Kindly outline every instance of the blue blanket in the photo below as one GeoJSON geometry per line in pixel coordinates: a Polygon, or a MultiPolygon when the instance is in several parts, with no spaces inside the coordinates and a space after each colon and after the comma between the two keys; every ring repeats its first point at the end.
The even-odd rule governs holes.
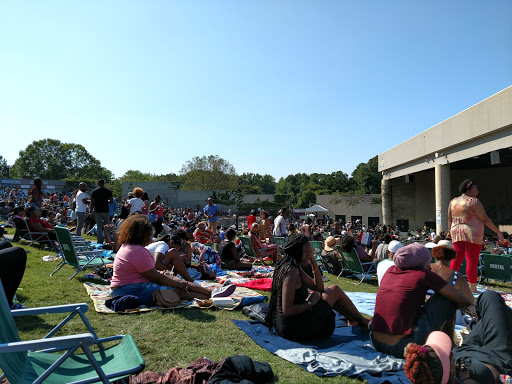
{"type": "Polygon", "coordinates": [[[232,320],[235,324],[260,346],[272,353],[300,366],[306,370],[320,376],[328,376],[343,375],[365,380],[372,384],[380,383],[401,384],[410,383],[403,370],[404,360],[395,358],[378,352],[373,348],[368,333],[362,331],[357,327],[348,327],[342,316],[337,314],[335,333],[329,338],[312,340],[300,343],[287,340],[274,333],[270,333],[267,327],[257,321],[246,321],[232,320]]]}

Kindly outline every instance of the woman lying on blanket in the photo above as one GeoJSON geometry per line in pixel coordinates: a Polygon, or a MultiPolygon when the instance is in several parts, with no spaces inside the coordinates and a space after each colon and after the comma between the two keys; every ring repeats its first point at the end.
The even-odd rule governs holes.
{"type": "Polygon", "coordinates": [[[332,308],[345,316],[351,326],[359,325],[362,329],[367,329],[369,321],[362,316],[351,301],[337,285],[331,285],[325,288],[322,279],[322,275],[315,260],[311,243],[305,235],[294,233],[287,240],[284,247],[285,256],[276,266],[274,273],[271,298],[266,323],[269,328],[274,328],[280,336],[290,340],[303,340],[318,337],[330,337],[335,330],[335,315],[332,308]],[[311,262],[313,273],[313,278],[307,275],[303,269],[311,262]],[[314,291],[308,296],[308,288],[314,291]]]}
{"type": "Polygon", "coordinates": [[[398,249],[393,257],[394,265],[389,268],[382,278],[376,299],[375,309],[371,327],[370,337],[376,350],[399,358],[403,357],[404,349],[408,343],[424,344],[429,334],[433,331],[444,330],[449,334],[453,334],[456,307],[463,308],[471,304],[469,298],[438,275],[428,269],[431,261],[431,255],[428,249],[419,243],[414,243],[398,249]],[[425,305],[426,292],[430,289],[436,292],[425,305]]]}
{"type": "Polygon", "coordinates": [[[155,269],[162,271],[174,271],[175,274],[179,274],[185,281],[193,282],[194,280],[190,275],[180,255],[179,251],[182,246],[182,241],[180,237],[176,235],[165,235],[157,241],[149,244],[146,247],[154,258],[155,269]]]}
{"type": "Polygon", "coordinates": [[[405,373],[412,383],[431,384],[461,383],[466,384],[483,384],[504,382],[502,375],[512,375],[512,311],[505,303],[500,294],[494,291],[486,291],[477,298],[476,308],[479,315],[478,322],[472,326],[472,330],[461,346],[455,347],[452,352],[452,341],[444,332],[432,332],[426,341],[425,345],[408,344],[405,352],[406,362],[404,366],[405,373]]]}
{"type": "Polygon", "coordinates": [[[211,289],[174,277],[169,277],[156,271],[154,256],[144,247],[151,243],[153,234],[153,227],[145,215],[134,214],[124,220],[119,231],[119,242],[121,246],[115,258],[113,267],[114,271],[111,283],[111,296],[126,295],[132,295],[137,297],[147,305],[152,305],[152,295],[155,290],[175,289],[181,300],[204,299],[223,296],[225,292],[233,292],[235,287],[231,286],[211,289]]]}

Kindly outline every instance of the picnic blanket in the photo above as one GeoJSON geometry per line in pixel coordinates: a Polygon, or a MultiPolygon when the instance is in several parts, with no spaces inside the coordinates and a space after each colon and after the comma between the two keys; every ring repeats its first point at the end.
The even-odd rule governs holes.
{"type": "MultiPolygon", "coordinates": [[[[238,307],[252,304],[264,301],[267,297],[245,287],[237,287],[235,293],[230,297],[233,302],[227,305],[225,299],[221,305],[217,306],[223,309],[232,310],[238,307]]],[[[110,286],[88,282],[82,284],[86,287],[87,292],[94,304],[95,310],[100,313],[117,313],[105,306],[105,300],[110,299],[110,286]]],[[[203,306],[199,306],[196,301],[181,301],[179,305],[172,308],[207,308],[203,306]]],[[[198,280],[194,282],[197,283],[204,287],[220,286],[218,285],[220,284],[209,281],[198,280]]],[[[142,312],[160,309],[157,307],[150,308],[140,308],[134,312],[142,312]]]]}
{"type": "Polygon", "coordinates": [[[287,340],[270,331],[266,326],[256,321],[247,321],[233,320],[233,322],[255,342],[266,350],[319,376],[330,376],[343,375],[368,381],[371,384],[382,383],[401,384],[410,383],[403,370],[403,360],[377,352],[373,347],[368,332],[361,331],[358,327],[351,327],[347,326],[342,316],[337,313],[336,320],[336,328],[333,335],[329,338],[315,339],[309,341],[297,342],[287,340]]]}

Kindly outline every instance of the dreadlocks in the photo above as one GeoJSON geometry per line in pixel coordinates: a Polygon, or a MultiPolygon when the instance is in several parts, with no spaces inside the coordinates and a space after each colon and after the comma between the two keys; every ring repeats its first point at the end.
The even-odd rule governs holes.
{"type": "Polygon", "coordinates": [[[265,320],[265,325],[270,328],[274,326],[275,322],[278,296],[282,289],[283,281],[291,266],[298,268],[303,256],[303,246],[309,241],[306,236],[298,233],[293,233],[287,240],[283,248],[285,255],[277,264],[274,271],[271,295],[268,314],[265,320]]]}
{"type": "Polygon", "coordinates": [[[443,368],[439,359],[435,351],[429,345],[423,346],[415,344],[410,344],[407,348],[407,354],[404,369],[406,375],[412,383],[431,384],[441,383],[443,375],[443,368]]]}

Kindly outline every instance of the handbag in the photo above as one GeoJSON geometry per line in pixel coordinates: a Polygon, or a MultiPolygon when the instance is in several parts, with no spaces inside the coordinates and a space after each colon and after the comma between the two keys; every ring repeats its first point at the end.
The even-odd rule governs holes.
{"type": "Polygon", "coordinates": [[[168,289],[164,290],[157,290],[153,291],[153,301],[157,306],[167,308],[174,307],[178,306],[180,302],[180,298],[178,294],[175,289],[168,289]]]}

